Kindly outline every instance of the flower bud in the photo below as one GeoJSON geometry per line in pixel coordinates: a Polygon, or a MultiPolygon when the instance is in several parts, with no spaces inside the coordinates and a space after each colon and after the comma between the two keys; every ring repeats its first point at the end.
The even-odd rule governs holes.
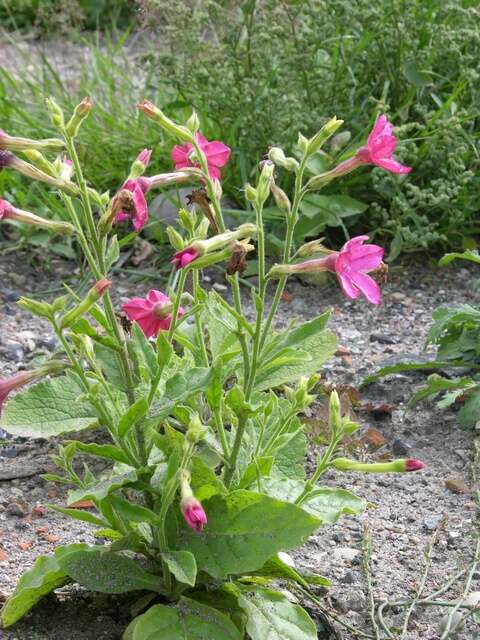
{"type": "Polygon", "coordinates": [[[59,173],[59,177],[67,182],[71,180],[73,173],[73,164],[71,160],[66,157],[64,157],[61,162],[60,170],[59,173]]]}
{"type": "Polygon", "coordinates": [[[169,241],[172,246],[176,251],[180,251],[184,248],[185,244],[184,240],[180,233],[172,226],[167,226],[166,231],[169,241]]]}
{"type": "Polygon", "coordinates": [[[136,106],[141,111],[148,117],[158,123],[166,132],[184,142],[194,143],[194,135],[186,126],[179,125],[169,118],[157,107],[151,102],[147,100],[144,100],[136,106]]]}
{"type": "Polygon", "coordinates": [[[247,183],[245,187],[245,194],[246,198],[249,202],[253,203],[257,201],[257,189],[254,188],[251,184],[247,183]]]}
{"type": "Polygon", "coordinates": [[[309,140],[304,136],[300,133],[299,132],[297,144],[301,152],[305,154],[308,148],[309,140]]]}
{"type": "Polygon", "coordinates": [[[131,167],[128,179],[136,179],[143,175],[150,161],[152,150],[144,149],[139,154],[134,162],[131,167]]]}
{"type": "Polygon", "coordinates": [[[270,184],[270,189],[275,200],[277,206],[281,211],[290,212],[291,206],[290,200],[285,192],[279,187],[276,184],[272,179],[271,186],[270,184]]]}
{"type": "Polygon", "coordinates": [[[288,171],[296,171],[299,166],[298,162],[295,158],[291,157],[286,157],[282,149],[278,147],[273,147],[269,149],[268,158],[276,165],[286,169],[288,171]]]}
{"type": "Polygon", "coordinates": [[[333,136],[330,143],[330,148],[332,153],[338,153],[341,149],[347,145],[351,138],[351,133],[348,131],[344,131],[333,136]]]}
{"type": "Polygon", "coordinates": [[[71,118],[67,124],[65,128],[67,135],[74,139],[77,136],[79,129],[82,123],[88,115],[93,105],[93,100],[89,97],[85,97],[75,108],[73,114],[71,118]]]}
{"type": "Polygon", "coordinates": [[[370,463],[363,463],[343,458],[336,458],[330,463],[334,468],[345,471],[357,471],[365,473],[400,473],[420,470],[424,468],[425,464],[421,461],[416,459],[398,459],[390,462],[370,463]]]}
{"type": "Polygon", "coordinates": [[[60,328],[64,329],[74,324],[77,320],[91,309],[105,293],[112,284],[110,280],[103,278],[94,285],[89,291],[84,299],[78,304],[64,315],[60,322],[60,328]]]}
{"type": "Polygon", "coordinates": [[[198,414],[195,414],[189,424],[186,434],[186,438],[189,443],[194,445],[204,438],[207,431],[207,429],[202,423],[198,414]]]}
{"type": "Polygon", "coordinates": [[[318,151],[323,145],[342,125],[344,121],[342,120],[337,120],[336,116],[334,116],[308,141],[306,152],[308,155],[312,155],[318,151]]]}
{"type": "Polygon", "coordinates": [[[296,255],[299,257],[307,257],[314,254],[319,253],[329,253],[330,251],[323,246],[322,242],[325,238],[319,238],[321,239],[314,240],[304,244],[298,250],[296,255]]]}
{"type": "Polygon", "coordinates": [[[193,110],[191,115],[187,121],[186,124],[189,130],[194,134],[198,131],[200,126],[200,122],[197,114],[195,110],[193,110]]]}
{"type": "Polygon", "coordinates": [[[331,432],[335,434],[340,432],[342,425],[342,420],[340,399],[336,390],[334,390],[330,393],[329,406],[329,425],[331,432]]]}
{"type": "Polygon", "coordinates": [[[64,371],[67,365],[63,362],[53,360],[36,369],[21,372],[8,378],[0,379],[0,415],[2,410],[2,406],[9,393],[20,388],[33,381],[50,374],[58,374],[64,371]]]}
{"type": "Polygon", "coordinates": [[[46,103],[50,116],[50,118],[53,124],[58,127],[64,127],[64,114],[61,108],[56,102],[53,97],[46,98],[46,103]]]}
{"type": "Polygon", "coordinates": [[[263,165],[257,186],[257,205],[261,208],[267,199],[270,193],[270,187],[273,175],[274,167],[274,163],[270,161],[266,161],[263,165]]]}
{"type": "Polygon", "coordinates": [[[40,151],[33,149],[23,151],[24,156],[31,162],[35,163],[36,166],[49,175],[55,176],[59,173],[54,163],[51,163],[40,151]]]}
{"type": "Polygon", "coordinates": [[[207,523],[207,517],[201,503],[194,497],[190,484],[190,478],[188,473],[183,470],[180,473],[180,491],[181,493],[180,508],[187,524],[193,530],[198,532],[202,530],[207,523]]]}
{"type": "Polygon", "coordinates": [[[15,207],[6,201],[0,198],[0,220],[5,219],[15,220],[24,224],[41,227],[63,235],[71,235],[75,233],[75,227],[71,224],[67,222],[45,219],[38,216],[30,212],[19,209],[15,207]]]}

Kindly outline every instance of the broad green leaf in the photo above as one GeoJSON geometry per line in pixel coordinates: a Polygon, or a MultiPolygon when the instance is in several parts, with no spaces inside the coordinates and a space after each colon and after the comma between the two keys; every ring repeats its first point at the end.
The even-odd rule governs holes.
{"type": "Polygon", "coordinates": [[[124,391],[125,389],[125,382],[122,375],[121,362],[119,355],[117,352],[101,344],[95,343],[94,347],[96,360],[97,359],[103,373],[109,383],[118,389],[124,391]]]}
{"type": "Polygon", "coordinates": [[[81,521],[87,522],[94,525],[102,527],[107,527],[109,526],[108,522],[97,517],[91,513],[82,509],[66,508],[51,504],[48,504],[47,507],[68,517],[81,521]]]}
{"type": "Polygon", "coordinates": [[[302,507],[320,519],[323,524],[332,524],[336,522],[341,515],[359,515],[366,509],[366,501],[346,489],[325,487],[323,488],[315,489],[308,500],[302,504],[302,507]]]}
{"type": "Polygon", "coordinates": [[[60,558],[69,553],[86,547],[86,545],[74,544],[57,548],[54,556],[42,556],[38,557],[32,568],[21,576],[12,594],[4,604],[1,615],[1,619],[4,627],[8,627],[12,625],[22,617],[45,595],[71,581],[68,575],[64,572],[59,563],[60,558]]]}
{"type": "Polygon", "coordinates": [[[141,419],[145,417],[149,407],[146,398],[141,398],[132,404],[121,418],[118,424],[118,434],[120,438],[123,438],[130,428],[140,421],[141,419]]]}
{"type": "Polygon", "coordinates": [[[238,640],[242,640],[242,636],[237,628],[228,617],[216,609],[187,598],[181,597],[178,607],[159,605],[155,605],[132,622],[123,636],[123,640],[238,640]]]}
{"type": "Polygon", "coordinates": [[[185,584],[186,584],[194,587],[197,573],[197,568],[195,558],[191,552],[187,551],[173,551],[162,553],[162,557],[169,569],[176,579],[185,584]]]}
{"type": "Polygon", "coordinates": [[[157,519],[157,515],[151,510],[145,507],[127,500],[119,495],[110,495],[109,498],[111,504],[117,514],[121,516],[121,518],[128,522],[141,522],[154,523],[157,519]]]}
{"type": "Polygon", "coordinates": [[[215,494],[222,494],[226,493],[226,489],[220,477],[216,475],[213,469],[207,465],[203,459],[197,456],[193,456],[191,460],[191,465],[190,469],[191,473],[191,483],[192,489],[197,498],[202,501],[210,497],[215,494]]]}
{"type": "Polygon", "coordinates": [[[96,412],[86,400],[79,400],[82,391],[71,378],[61,377],[43,381],[31,386],[25,391],[6,402],[0,422],[0,426],[9,433],[18,436],[40,438],[47,438],[72,431],[78,431],[91,427],[97,423],[96,412]]]}
{"type": "Polygon", "coordinates": [[[183,402],[195,394],[201,391],[206,392],[210,386],[213,376],[213,370],[208,368],[193,367],[187,370],[177,373],[166,381],[164,393],[160,401],[156,402],[152,408],[154,414],[152,418],[159,419],[165,417],[174,409],[175,405],[183,402]]]}
{"type": "Polygon", "coordinates": [[[324,328],[329,317],[328,312],[317,318],[305,323],[297,329],[285,332],[282,340],[276,344],[274,352],[268,354],[268,360],[273,360],[277,353],[288,347],[303,351],[304,356],[303,361],[286,364],[281,364],[275,368],[270,367],[264,372],[261,367],[255,383],[256,390],[263,390],[298,380],[302,376],[307,376],[317,372],[328,358],[333,354],[336,348],[336,336],[324,328]]]}
{"type": "Polygon", "coordinates": [[[129,462],[123,451],[114,445],[91,443],[85,443],[77,441],[66,441],[65,444],[74,443],[76,449],[94,456],[98,456],[104,458],[109,459],[126,464],[129,462]]]}
{"type": "Polygon", "coordinates": [[[144,589],[161,592],[163,588],[161,578],[147,572],[134,560],[126,556],[98,547],[90,547],[70,553],[59,559],[59,564],[62,570],[75,581],[93,591],[115,594],[144,589]]]}
{"type": "Polygon", "coordinates": [[[281,593],[260,587],[254,587],[243,587],[238,600],[239,605],[247,615],[247,621],[246,630],[252,640],[318,640],[316,625],[303,608],[292,603],[281,593]]]}
{"type": "Polygon", "coordinates": [[[70,505],[76,502],[86,500],[98,501],[102,500],[110,493],[124,486],[134,483],[137,479],[136,471],[133,470],[125,474],[114,475],[108,478],[86,487],[76,489],[69,492],[68,499],[68,504],[70,505]]]}
{"type": "Polygon", "coordinates": [[[246,617],[244,613],[238,606],[238,590],[236,586],[233,582],[225,582],[220,584],[218,588],[210,590],[201,589],[197,591],[189,591],[189,597],[195,601],[212,607],[227,615],[241,632],[242,640],[244,637],[245,631],[246,617]]]}
{"type": "Polygon", "coordinates": [[[194,533],[184,524],[179,533],[178,548],[190,550],[195,556],[199,570],[204,570],[213,577],[221,579],[225,578],[230,574],[238,574],[259,569],[276,552],[299,546],[319,526],[319,520],[298,507],[261,494],[242,490],[238,490],[224,497],[216,495],[205,501],[203,505],[208,517],[208,524],[201,533],[194,533]]]}
{"type": "MultiPolygon", "coordinates": [[[[357,515],[363,512],[366,507],[366,502],[348,490],[337,488],[322,487],[314,490],[308,500],[302,503],[302,508],[318,518],[322,524],[331,524],[337,521],[340,516],[344,514],[349,515],[357,515]]],[[[285,478],[273,478],[265,481],[262,488],[267,494],[288,502],[295,502],[296,498],[300,495],[306,483],[298,480],[285,478]]]]}
{"type": "Polygon", "coordinates": [[[210,348],[214,361],[217,357],[221,357],[229,352],[238,348],[237,329],[238,331],[237,322],[229,312],[225,309],[216,292],[211,291],[208,296],[205,315],[208,329],[210,348]]]}

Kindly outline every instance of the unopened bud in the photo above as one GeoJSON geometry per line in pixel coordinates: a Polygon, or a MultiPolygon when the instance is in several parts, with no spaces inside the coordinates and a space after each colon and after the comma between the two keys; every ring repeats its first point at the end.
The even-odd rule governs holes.
{"type": "Polygon", "coordinates": [[[270,188],[274,170],[274,163],[270,161],[266,161],[263,165],[261,173],[258,181],[257,188],[257,203],[259,207],[262,207],[266,200],[267,200],[270,193],[270,188]]]}
{"type": "Polygon", "coordinates": [[[309,142],[308,138],[307,138],[300,133],[299,133],[298,137],[298,141],[297,144],[301,152],[304,153],[307,151],[309,142]]]}
{"type": "Polygon", "coordinates": [[[191,444],[195,444],[204,438],[206,433],[207,429],[202,423],[198,415],[196,413],[190,422],[186,433],[186,437],[187,441],[191,444]]]}
{"type": "Polygon", "coordinates": [[[64,127],[64,116],[63,111],[54,99],[53,97],[48,97],[46,101],[47,108],[49,112],[51,120],[54,125],[58,127],[64,127]]]}
{"type": "Polygon", "coordinates": [[[83,314],[87,313],[104,294],[112,284],[110,280],[103,278],[97,282],[89,291],[84,299],[72,309],[64,315],[60,322],[60,327],[63,329],[73,325],[83,314]]]}
{"type": "Polygon", "coordinates": [[[173,248],[177,251],[181,251],[185,246],[185,242],[183,238],[179,232],[172,226],[167,226],[166,231],[169,241],[173,248]]]}
{"type": "Polygon", "coordinates": [[[333,390],[330,394],[329,405],[329,426],[332,433],[338,433],[342,426],[342,421],[340,400],[337,391],[333,390]]]}
{"type": "Polygon", "coordinates": [[[200,124],[199,118],[195,110],[194,109],[191,115],[188,119],[186,123],[187,126],[190,131],[194,134],[199,130],[200,124]]]}
{"type": "Polygon", "coordinates": [[[398,459],[390,462],[368,463],[363,463],[345,458],[336,458],[330,463],[334,468],[345,471],[354,471],[366,473],[399,473],[415,471],[423,469],[425,465],[422,461],[415,459],[398,459]]]}
{"type": "Polygon", "coordinates": [[[136,179],[143,175],[145,171],[149,164],[152,153],[152,150],[148,149],[143,149],[139,154],[136,159],[133,163],[131,167],[128,179],[136,179]]]}
{"type": "Polygon", "coordinates": [[[351,133],[348,131],[344,131],[333,136],[330,143],[330,148],[332,153],[336,153],[345,146],[347,145],[351,138],[351,133]]]}
{"type": "Polygon", "coordinates": [[[268,157],[274,164],[283,168],[289,171],[295,171],[299,167],[299,163],[295,158],[291,157],[286,157],[282,149],[278,147],[273,147],[269,149],[268,157]]]}
{"type": "Polygon", "coordinates": [[[245,187],[245,195],[247,200],[252,203],[256,202],[257,198],[257,190],[253,186],[248,183],[247,183],[245,187]]]}
{"type": "Polygon", "coordinates": [[[343,120],[339,120],[334,116],[308,141],[307,150],[308,155],[312,155],[318,151],[323,145],[342,125],[344,121],[343,120]]]}
{"type": "Polygon", "coordinates": [[[319,253],[329,253],[329,250],[322,244],[323,238],[319,238],[321,239],[314,240],[304,244],[298,250],[296,255],[299,257],[305,257],[319,253]]]}
{"type": "Polygon", "coordinates": [[[157,107],[151,102],[147,100],[144,100],[136,106],[141,111],[148,117],[158,123],[166,132],[184,142],[188,142],[193,143],[194,139],[193,133],[186,126],[179,125],[169,118],[157,107]]]}
{"type": "Polygon", "coordinates": [[[75,108],[73,114],[71,118],[67,124],[65,129],[68,136],[74,138],[77,136],[80,126],[84,120],[88,115],[93,105],[93,100],[89,97],[85,97],[75,108]]]}
{"type": "Polygon", "coordinates": [[[289,199],[286,193],[272,180],[270,187],[273,196],[275,200],[276,204],[281,211],[289,212],[291,208],[291,204],[289,199]]]}

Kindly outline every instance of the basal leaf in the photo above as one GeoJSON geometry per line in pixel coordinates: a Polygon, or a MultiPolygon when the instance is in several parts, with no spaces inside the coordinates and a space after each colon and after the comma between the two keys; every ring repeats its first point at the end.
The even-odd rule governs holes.
{"type": "Polygon", "coordinates": [[[245,611],[247,618],[246,630],[252,640],[318,640],[316,625],[303,608],[292,603],[281,593],[260,587],[253,587],[242,587],[238,602],[239,606],[245,611]]]}
{"type": "Polygon", "coordinates": [[[116,553],[100,547],[87,547],[87,548],[72,552],[59,559],[59,564],[62,570],[72,579],[91,590],[106,593],[116,594],[145,589],[162,592],[161,578],[145,571],[135,560],[119,553],[116,553]]]}
{"type": "Polygon", "coordinates": [[[193,533],[185,524],[179,533],[178,548],[190,550],[195,556],[199,570],[204,570],[213,577],[221,579],[231,574],[238,574],[259,569],[276,552],[299,546],[319,526],[319,520],[298,507],[261,494],[242,490],[238,490],[226,496],[215,495],[203,503],[208,519],[208,524],[201,533],[193,533]]]}
{"type": "Polygon", "coordinates": [[[60,566],[59,561],[63,556],[71,552],[87,547],[82,544],[74,544],[56,548],[55,555],[38,557],[33,567],[21,576],[14,591],[4,604],[1,615],[1,619],[4,627],[11,626],[22,617],[45,595],[71,581],[69,577],[60,566]]]}
{"type": "Polygon", "coordinates": [[[49,380],[45,380],[31,386],[24,392],[17,395],[10,400],[6,402],[0,422],[0,426],[6,431],[11,434],[24,437],[47,438],[72,431],[79,431],[95,425],[97,421],[96,413],[92,406],[85,400],[78,400],[82,392],[73,379],[62,376],[49,380]]]}

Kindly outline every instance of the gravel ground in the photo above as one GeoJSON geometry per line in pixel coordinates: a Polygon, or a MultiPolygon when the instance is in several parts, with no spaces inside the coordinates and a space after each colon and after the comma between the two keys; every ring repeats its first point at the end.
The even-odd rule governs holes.
{"type": "MultiPolygon", "coordinates": [[[[298,567],[330,578],[333,584],[324,603],[351,624],[368,630],[368,595],[362,561],[364,528],[367,524],[373,544],[371,580],[376,601],[410,598],[421,577],[425,550],[437,528],[437,541],[431,552],[431,566],[425,589],[426,594],[437,589],[459,569],[469,566],[478,534],[472,475],[472,446],[474,434],[458,429],[453,412],[441,412],[426,402],[405,413],[405,404],[414,389],[426,378],[422,373],[399,375],[366,388],[361,399],[391,405],[386,413],[362,411],[358,416],[363,426],[355,455],[369,461],[386,453],[421,458],[427,465],[426,470],[414,474],[381,476],[328,473],[324,484],[345,486],[372,503],[362,518],[345,517],[336,524],[322,529],[293,555],[298,567]]],[[[379,307],[344,300],[332,286],[291,282],[278,321],[283,325],[294,316],[311,318],[330,305],[333,309],[331,328],[337,333],[342,350],[324,368],[325,378],[340,385],[355,385],[381,363],[421,353],[432,310],[440,304],[479,301],[472,287],[473,272],[463,267],[438,270],[418,263],[406,263],[393,269],[389,284],[384,287],[385,303],[379,307]]],[[[74,542],[95,542],[89,525],[65,519],[45,508],[46,503],[65,504],[64,490],[38,478],[50,465],[48,456],[56,443],[7,439],[0,456],[0,592],[11,593],[20,574],[31,565],[37,555],[51,552],[56,545],[74,542]]],[[[55,342],[47,324],[32,318],[14,305],[17,296],[55,288],[63,276],[72,276],[73,266],[59,260],[29,263],[28,256],[0,257],[0,376],[27,366],[39,353],[55,349],[55,342]]],[[[103,596],[94,597],[78,589],[65,589],[47,599],[24,621],[0,635],[4,640],[118,640],[129,613],[124,601],[103,596]]],[[[439,622],[444,612],[434,608],[413,612],[407,639],[439,639],[439,622]]],[[[122,274],[115,283],[117,297],[163,285],[155,282],[137,284],[122,274]]],[[[460,640],[480,639],[479,628],[470,621],[456,637],[460,640]]],[[[339,625],[337,638],[352,640],[356,636],[339,625]]],[[[453,600],[463,588],[458,583],[445,597],[453,600]]],[[[480,591],[480,571],[473,576],[472,591],[480,591]]],[[[204,285],[222,288],[221,276],[216,276],[204,285]]],[[[311,467],[317,445],[313,445],[306,464],[311,467]]],[[[401,625],[398,614],[388,619],[401,625]]],[[[315,409],[310,417],[315,425],[315,409]]]]}

